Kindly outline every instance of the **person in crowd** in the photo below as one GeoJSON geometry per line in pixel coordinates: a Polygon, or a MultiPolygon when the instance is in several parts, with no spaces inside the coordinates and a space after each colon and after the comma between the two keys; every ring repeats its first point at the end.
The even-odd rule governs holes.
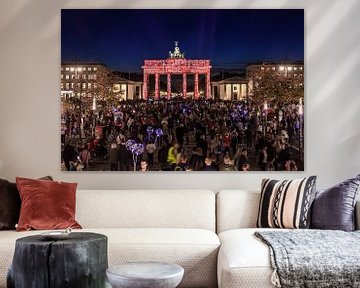
{"type": "Polygon", "coordinates": [[[230,151],[230,146],[231,140],[230,133],[226,132],[223,137],[223,153],[224,155],[229,153],[230,151]]]}
{"type": "Polygon", "coordinates": [[[185,128],[183,123],[181,123],[176,127],[175,132],[176,138],[178,143],[182,149],[183,143],[184,145],[184,140],[185,128]]]}
{"type": "Polygon", "coordinates": [[[205,165],[202,170],[203,171],[217,171],[217,170],[212,160],[212,157],[209,156],[205,158],[205,165]]]}
{"type": "Polygon", "coordinates": [[[206,140],[205,134],[201,134],[199,139],[197,143],[197,147],[200,147],[202,150],[203,155],[207,155],[208,148],[208,144],[206,140]]]}
{"type": "Polygon", "coordinates": [[[149,171],[148,164],[148,162],[147,161],[143,159],[142,161],[141,159],[140,166],[140,171],[145,172],[145,171],[149,171]]]}
{"type": "Polygon", "coordinates": [[[148,161],[148,164],[151,168],[154,164],[154,155],[156,148],[155,144],[153,142],[149,142],[146,146],[147,157],[148,161]]]}
{"type": "Polygon", "coordinates": [[[230,135],[231,141],[230,139],[231,152],[232,154],[230,155],[235,155],[236,151],[237,151],[237,147],[240,142],[237,140],[239,140],[238,138],[239,134],[235,128],[234,126],[234,128],[231,132],[230,135]]]}
{"type": "Polygon", "coordinates": [[[228,154],[224,156],[223,163],[220,168],[221,171],[236,171],[236,166],[235,168],[234,162],[230,157],[228,154]]]}
{"type": "Polygon", "coordinates": [[[258,160],[258,164],[259,168],[263,171],[266,171],[267,167],[268,157],[267,150],[268,146],[267,145],[263,145],[259,153],[258,160]]]}
{"type": "Polygon", "coordinates": [[[168,151],[167,161],[169,165],[173,168],[176,166],[177,162],[177,157],[178,153],[179,145],[176,141],[173,141],[171,146],[168,151]]]}
{"type": "Polygon", "coordinates": [[[193,149],[193,153],[190,159],[189,163],[192,168],[192,170],[197,171],[201,171],[204,165],[204,162],[205,158],[203,154],[202,149],[201,147],[194,147],[193,149]]]}
{"type": "Polygon", "coordinates": [[[241,168],[241,171],[250,171],[251,169],[250,164],[248,163],[244,163],[241,168]]]}
{"type": "Polygon", "coordinates": [[[129,171],[130,167],[131,156],[129,151],[127,149],[123,140],[118,147],[118,156],[119,170],[122,171],[129,171]]]}
{"type": "Polygon", "coordinates": [[[253,133],[251,128],[249,127],[247,127],[245,131],[246,145],[247,148],[251,148],[253,145],[253,133]]]}
{"type": "Polygon", "coordinates": [[[280,170],[282,170],[286,169],[285,164],[286,162],[290,160],[292,155],[291,154],[290,148],[288,143],[286,143],[285,142],[284,147],[279,153],[278,158],[278,164],[280,168],[280,170]]]}
{"type": "Polygon", "coordinates": [[[170,146],[169,144],[166,136],[165,136],[161,138],[163,138],[163,140],[158,152],[158,161],[160,164],[162,170],[169,170],[166,168],[167,162],[168,152],[170,148],[170,146]]]}
{"type": "Polygon", "coordinates": [[[237,153],[236,154],[234,159],[236,164],[237,170],[243,170],[241,169],[243,165],[243,164],[247,163],[248,159],[248,149],[246,148],[239,148],[237,153]]]}
{"type": "Polygon", "coordinates": [[[71,171],[71,168],[70,161],[75,161],[78,155],[73,146],[72,146],[69,142],[65,144],[63,154],[63,158],[65,166],[67,170],[67,171],[71,171]]]}
{"type": "Polygon", "coordinates": [[[87,147],[87,145],[84,145],[84,147],[82,151],[80,152],[79,156],[81,161],[84,166],[84,170],[88,170],[89,168],[89,162],[91,158],[91,155],[87,147]]]}
{"type": "Polygon", "coordinates": [[[192,170],[188,162],[188,158],[186,153],[182,152],[180,155],[179,163],[175,165],[174,171],[192,171],[192,170]]]}
{"type": "Polygon", "coordinates": [[[67,128],[66,124],[63,124],[62,122],[61,127],[61,143],[64,144],[65,142],[67,132],[67,128]]]}
{"type": "Polygon", "coordinates": [[[285,164],[285,170],[288,171],[297,171],[297,166],[295,161],[294,160],[290,160],[290,159],[286,161],[285,164]]]}
{"type": "MultiPolygon", "coordinates": [[[[111,171],[117,171],[118,169],[118,146],[114,141],[110,146],[109,156],[110,168],[111,171]]],[[[120,143],[119,146],[121,143],[120,141],[120,143]]]]}

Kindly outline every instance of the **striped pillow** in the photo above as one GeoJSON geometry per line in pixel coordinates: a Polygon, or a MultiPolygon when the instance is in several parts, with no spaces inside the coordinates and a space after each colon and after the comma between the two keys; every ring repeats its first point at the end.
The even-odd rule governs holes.
{"type": "Polygon", "coordinates": [[[316,176],[312,176],[301,179],[287,180],[282,181],[267,179],[263,179],[261,187],[261,195],[257,223],[257,227],[268,228],[286,228],[290,229],[295,228],[309,228],[310,222],[310,207],[315,195],[316,176]]]}

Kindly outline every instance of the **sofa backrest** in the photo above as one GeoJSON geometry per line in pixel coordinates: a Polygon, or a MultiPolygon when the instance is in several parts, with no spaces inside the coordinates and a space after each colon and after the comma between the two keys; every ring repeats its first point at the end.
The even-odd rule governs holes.
{"type": "Polygon", "coordinates": [[[208,190],[78,190],[76,196],[76,220],[85,228],[200,228],[215,231],[215,192],[208,190]]]}
{"type": "Polygon", "coordinates": [[[217,219],[217,233],[228,230],[242,228],[252,228],[256,227],[256,223],[259,205],[260,197],[260,191],[236,190],[221,190],[216,195],[217,219]]]}
{"type": "MultiPolygon", "coordinates": [[[[260,198],[260,191],[236,190],[222,190],[216,194],[217,219],[217,233],[228,230],[243,228],[255,228],[257,220],[260,198]]],[[[355,209],[355,220],[356,230],[360,230],[360,200],[358,198],[355,209]]]]}

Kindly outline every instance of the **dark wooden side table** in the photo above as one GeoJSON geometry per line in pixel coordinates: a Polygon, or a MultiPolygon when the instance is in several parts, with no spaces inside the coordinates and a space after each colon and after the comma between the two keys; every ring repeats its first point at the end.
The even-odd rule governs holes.
{"type": "Polygon", "coordinates": [[[16,241],[15,250],[13,261],[7,277],[7,288],[100,288],[106,286],[106,270],[108,266],[107,249],[107,236],[95,233],[77,232],[70,233],[67,238],[58,240],[47,239],[40,235],[40,230],[38,235],[20,238],[16,241]]]}

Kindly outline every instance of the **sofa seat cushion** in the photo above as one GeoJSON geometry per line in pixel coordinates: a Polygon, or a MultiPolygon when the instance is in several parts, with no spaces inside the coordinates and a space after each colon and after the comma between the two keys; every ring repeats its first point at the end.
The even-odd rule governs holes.
{"type": "Polygon", "coordinates": [[[218,259],[218,280],[219,288],[256,287],[260,287],[267,288],[274,287],[271,283],[272,270],[270,264],[270,257],[269,248],[260,240],[254,236],[254,231],[271,230],[275,229],[257,228],[250,228],[248,229],[237,229],[221,232],[219,235],[221,246],[218,259]]]}
{"type": "Polygon", "coordinates": [[[218,237],[214,232],[208,230],[198,229],[158,228],[139,228],[135,229],[97,229],[98,232],[107,235],[109,240],[108,246],[108,253],[109,265],[126,262],[149,261],[171,262],[182,266],[185,270],[183,279],[179,287],[216,287],[217,280],[216,275],[216,270],[218,251],[220,244],[218,237]]]}
{"type": "MultiPolygon", "coordinates": [[[[108,261],[109,266],[117,263],[143,261],[159,261],[175,263],[181,266],[185,269],[184,277],[179,287],[217,287],[216,270],[218,251],[220,244],[218,236],[214,232],[207,230],[199,229],[162,228],[106,229],[92,229],[72,230],[75,232],[91,232],[103,234],[108,237],[108,261]]],[[[28,231],[24,232],[6,231],[0,231],[0,256],[0,287],[6,287],[6,276],[7,270],[11,263],[17,238],[33,235],[45,232],[46,231],[28,231]]]]}

